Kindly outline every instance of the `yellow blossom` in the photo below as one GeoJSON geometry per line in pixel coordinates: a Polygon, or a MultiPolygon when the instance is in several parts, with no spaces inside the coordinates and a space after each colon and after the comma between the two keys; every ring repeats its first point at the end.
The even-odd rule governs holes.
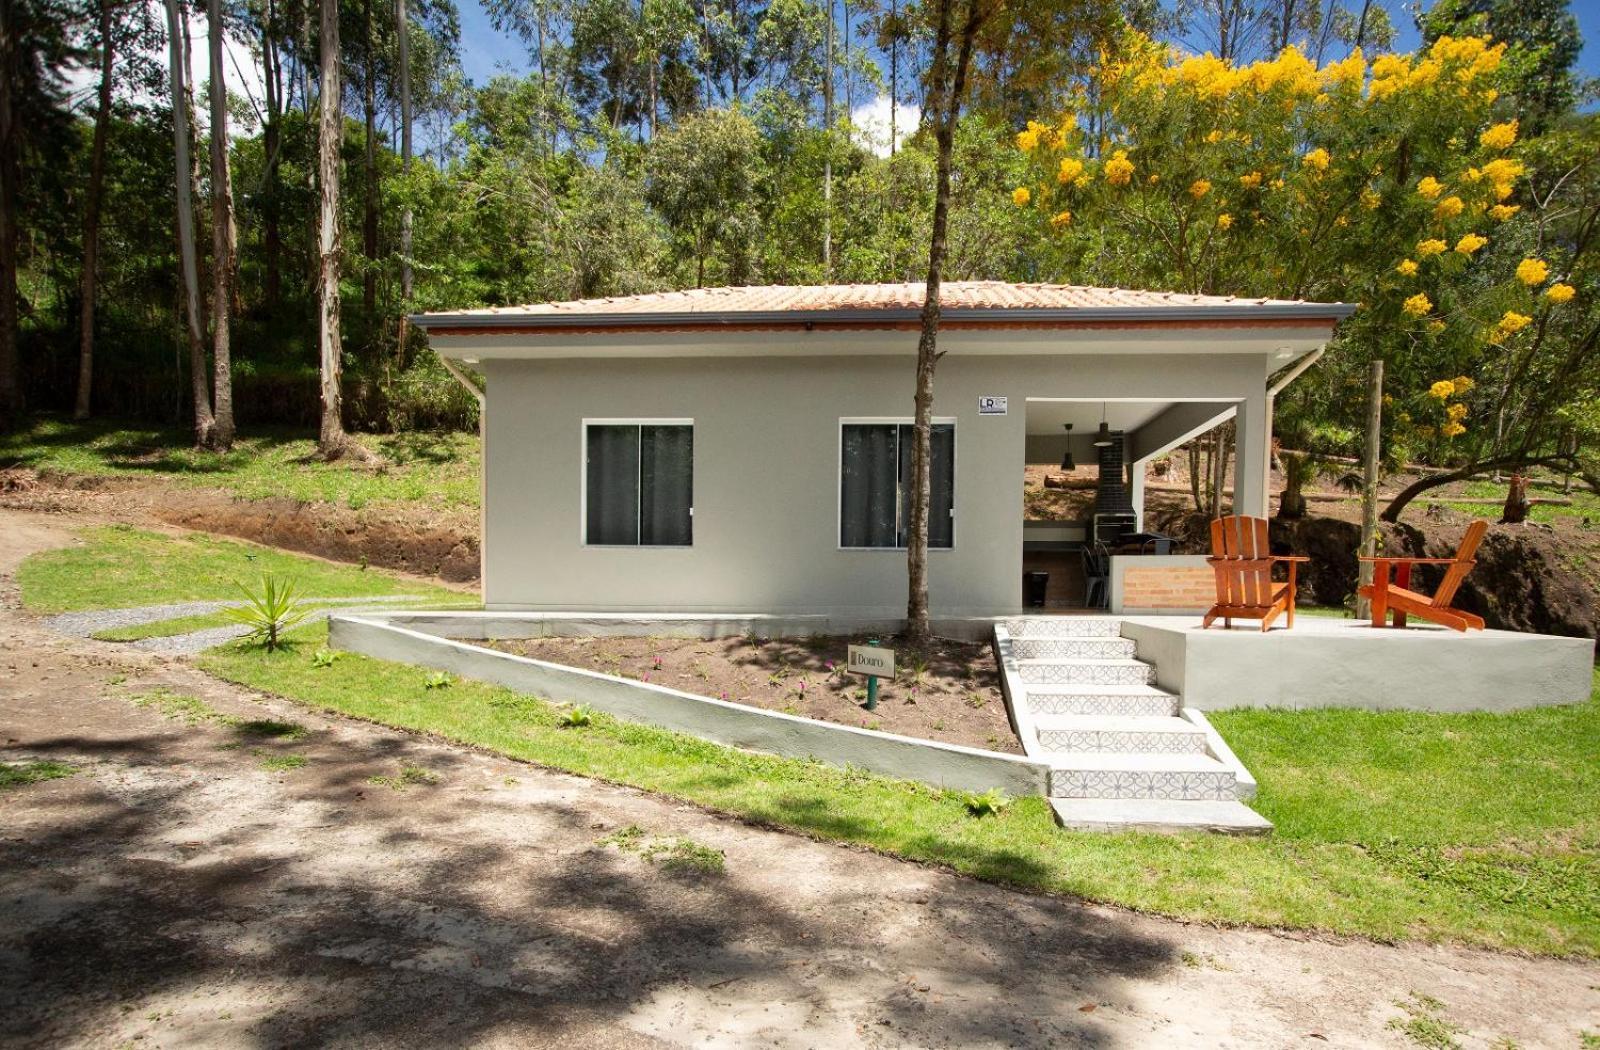
{"type": "Polygon", "coordinates": [[[1367,188],[1362,190],[1360,197],[1361,202],[1364,207],[1369,210],[1375,210],[1380,206],[1382,199],[1380,195],[1371,189],[1367,188]]]}
{"type": "Polygon", "coordinates": [[[1031,191],[1026,187],[1016,187],[1012,193],[1012,199],[1015,205],[1022,207],[1026,206],[1030,203],[1031,197],[1031,191]]]}
{"type": "Polygon", "coordinates": [[[1050,220],[1050,224],[1057,229],[1063,228],[1070,224],[1073,216],[1070,211],[1064,210],[1054,215],[1050,220]]]}
{"type": "Polygon", "coordinates": [[[1412,316],[1419,317],[1426,315],[1433,307],[1431,300],[1425,294],[1419,293],[1405,300],[1402,308],[1405,313],[1412,316]]]}
{"type": "Polygon", "coordinates": [[[1467,376],[1464,375],[1453,378],[1452,382],[1456,393],[1463,394],[1472,390],[1476,385],[1474,380],[1467,376]]]}
{"type": "Polygon", "coordinates": [[[1206,135],[1204,141],[1209,144],[1215,144],[1221,141],[1223,137],[1223,133],[1219,130],[1213,130],[1206,135]]]}
{"type": "Polygon", "coordinates": [[[1452,421],[1446,423],[1439,428],[1439,432],[1447,438],[1452,438],[1460,435],[1466,432],[1466,428],[1462,423],[1452,421]]]}
{"type": "Polygon", "coordinates": [[[1256,188],[1261,184],[1263,176],[1260,172],[1252,172],[1239,177],[1239,183],[1246,188],[1256,188]]]}
{"type": "Polygon", "coordinates": [[[1210,191],[1212,187],[1212,183],[1208,179],[1201,178],[1192,182],[1188,190],[1190,194],[1194,199],[1198,200],[1206,196],[1210,191]]]}
{"type": "Polygon", "coordinates": [[[1450,196],[1439,201],[1435,207],[1434,212],[1436,218],[1443,219],[1453,218],[1460,215],[1463,211],[1465,206],[1461,198],[1457,196],[1450,196]]]}
{"type": "Polygon", "coordinates": [[[1447,418],[1453,422],[1459,421],[1467,416],[1469,412],[1468,406],[1465,403],[1457,402],[1448,405],[1446,410],[1447,418]]]}
{"type": "Polygon", "coordinates": [[[1104,172],[1108,183],[1115,186],[1127,185],[1134,171],[1134,164],[1127,159],[1127,151],[1119,148],[1105,165],[1104,172]]]}
{"type": "Polygon", "coordinates": [[[1470,233],[1461,237],[1457,242],[1454,249],[1459,254],[1470,257],[1487,243],[1487,238],[1474,233],[1470,233]]]}
{"type": "Polygon", "coordinates": [[[1082,161],[1075,158],[1068,157],[1061,160],[1058,167],[1057,178],[1058,182],[1065,184],[1075,182],[1084,171],[1084,165],[1082,161]]]}
{"type": "Polygon", "coordinates": [[[1534,287],[1544,283],[1548,277],[1549,268],[1548,263],[1542,260],[1531,258],[1526,258],[1518,264],[1515,273],[1517,279],[1527,286],[1534,287]]]}
{"type": "Polygon", "coordinates": [[[1443,402],[1456,393],[1455,384],[1450,380],[1446,379],[1437,381],[1430,386],[1429,395],[1443,402]]]}
{"type": "Polygon", "coordinates": [[[1320,172],[1328,170],[1330,160],[1330,156],[1327,150],[1320,147],[1309,152],[1304,159],[1306,165],[1320,172]]]}
{"type": "Polygon", "coordinates": [[[1157,173],[1153,173],[1148,176],[1147,181],[1148,185],[1157,185],[1160,181],[1160,175],[1157,173]]]}
{"type": "Polygon", "coordinates": [[[1039,133],[1031,128],[1017,133],[1015,140],[1017,147],[1024,152],[1031,152],[1038,147],[1039,139],[1039,133]]]}
{"type": "Polygon", "coordinates": [[[1494,125],[1482,133],[1479,140],[1481,145],[1489,149],[1504,150],[1516,142],[1518,130],[1518,122],[1514,120],[1509,122],[1494,125]]]}
{"type": "Polygon", "coordinates": [[[1520,331],[1533,321],[1531,316],[1507,310],[1495,327],[1495,336],[1502,339],[1520,331]]]}
{"type": "Polygon", "coordinates": [[[1444,321],[1438,319],[1429,322],[1427,329],[1430,333],[1436,335],[1443,332],[1447,326],[1444,321]]]}
{"type": "Polygon", "coordinates": [[[1431,238],[1422,241],[1417,244],[1416,251],[1419,257],[1428,257],[1440,254],[1447,250],[1448,246],[1443,240],[1431,238]]]}
{"type": "Polygon", "coordinates": [[[1418,265],[1416,261],[1408,258],[1401,261],[1396,267],[1396,272],[1406,277],[1413,277],[1418,271],[1418,265]]]}
{"type": "Polygon", "coordinates": [[[1496,183],[1509,183],[1525,174],[1526,168],[1521,162],[1510,158],[1497,158],[1486,163],[1480,170],[1482,177],[1496,183]]]}
{"type": "Polygon", "coordinates": [[[1227,213],[1222,213],[1217,216],[1216,223],[1217,227],[1222,230],[1228,230],[1233,223],[1233,217],[1227,213]]]}
{"type": "Polygon", "coordinates": [[[1417,185],[1417,192],[1425,198],[1431,200],[1437,198],[1444,189],[1444,185],[1432,176],[1424,176],[1417,185]]]}
{"type": "Polygon", "coordinates": [[[1565,283],[1552,284],[1545,292],[1545,296],[1551,303],[1559,305],[1571,301],[1575,295],[1575,289],[1572,285],[1565,283]]]}
{"type": "Polygon", "coordinates": [[[1513,205],[1497,204],[1489,209],[1489,213],[1496,221],[1505,221],[1509,219],[1513,216],[1520,210],[1520,206],[1513,205]]]}

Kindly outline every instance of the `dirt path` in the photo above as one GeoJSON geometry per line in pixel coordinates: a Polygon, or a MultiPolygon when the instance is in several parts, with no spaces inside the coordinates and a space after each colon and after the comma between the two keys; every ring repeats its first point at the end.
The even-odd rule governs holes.
{"type": "Polygon", "coordinates": [[[741,825],[683,805],[267,700],[207,678],[183,662],[53,635],[18,609],[8,579],[25,553],[71,541],[62,521],[0,512],[0,759],[68,761],[77,774],[0,792],[0,1044],[113,1046],[462,1045],[537,1047],[758,1046],[1412,1046],[1389,1022],[1411,1016],[1395,1004],[1413,991],[1433,997],[1466,1046],[1579,1047],[1580,1029],[1600,1030],[1600,966],[1446,948],[1402,947],[1198,927],[1009,891],[911,864],[741,825]],[[199,698],[219,713],[304,724],[303,739],[240,743],[237,731],[214,720],[191,725],[129,698],[159,687],[199,698]],[[726,874],[679,874],[600,841],[629,825],[724,851],[726,874]],[[397,790],[369,780],[412,765],[435,773],[438,781],[397,790]],[[291,752],[309,760],[305,767],[269,773],[262,763],[291,752]]]}

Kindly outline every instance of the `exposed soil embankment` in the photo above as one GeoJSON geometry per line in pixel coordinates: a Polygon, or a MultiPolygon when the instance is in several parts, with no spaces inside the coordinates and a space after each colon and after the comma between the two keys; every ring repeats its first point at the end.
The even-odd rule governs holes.
{"type": "Polygon", "coordinates": [[[421,505],[386,503],[355,509],[337,504],[283,499],[247,500],[219,490],[174,485],[159,481],[11,471],[7,491],[0,492],[0,505],[29,510],[78,513],[136,524],[167,524],[230,536],[317,556],[461,582],[476,581],[480,571],[476,511],[442,510],[421,505]]]}

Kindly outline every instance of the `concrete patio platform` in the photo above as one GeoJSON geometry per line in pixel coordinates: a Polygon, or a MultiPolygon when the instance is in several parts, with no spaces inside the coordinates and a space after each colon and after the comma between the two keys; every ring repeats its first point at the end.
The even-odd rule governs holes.
{"type": "Polygon", "coordinates": [[[1294,708],[1347,707],[1441,711],[1494,711],[1584,701],[1593,689],[1594,644],[1592,640],[1491,630],[1461,633],[1425,624],[1404,629],[1374,628],[1366,621],[1299,616],[1294,628],[1260,632],[1256,624],[1201,630],[1198,617],[1125,617],[1121,634],[1137,642],[1140,659],[1156,665],[1156,686],[1182,696],[1184,706],[1204,710],[1268,706],[1294,708]]]}

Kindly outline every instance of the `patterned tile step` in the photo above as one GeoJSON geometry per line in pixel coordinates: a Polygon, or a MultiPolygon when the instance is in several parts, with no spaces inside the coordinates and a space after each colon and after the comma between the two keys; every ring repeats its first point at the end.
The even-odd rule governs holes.
{"type": "Polygon", "coordinates": [[[1095,799],[1055,798],[1050,801],[1057,820],[1064,828],[1088,831],[1114,831],[1131,830],[1155,833],[1175,833],[1199,831],[1239,834],[1266,834],[1271,832],[1273,824],[1240,801],[1145,799],[1095,799]]]}
{"type": "Polygon", "coordinates": [[[1176,696],[1151,685],[1044,685],[1025,689],[1025,701],[1029,711],[1037,718],[1048,715],[1172,716],[1178,713],[1180,705],[1176,696]]]}
{"type": "Polygon", "coordinates": [[[1132,640],[1118,637],[1108,638],[1025,637],[1012,638],[1012,654],[1019,659],[1043,658],[1062,659],[1131,659],[1136,655],[1136,643],[1132,640]]]}
{"type": "Polygon", "coordinates": [[[1154,669],[1149,665],[1133,659],[1069,660],[1049,659],[1017,660],[1018,674],[1021,682],[1027,685],[1046,684],[1149,684],[1154,679],[1154,669]]]}
{"type": "Polygon", "coordinates": [[[1232,771],[1214,758],[1204,755],[1165,755],[1109,753],[1101,754],[1086,753],[1051,757],[1050,795],[1056,797],[1124,799],[1237,800],[1237,782],[1232,771]]]}
{"type": "Polygon", "coordinates": [[[1001,624],[1012,636],[1039,637],[1120,637],[1122,620],[1114,617],[1076,616],[1034,616],[1010,618],[1001,624]]]}
{"type": "Polygon", "coordinates": [[[1115,752],[1153,754],[1203,754],[1206,750],[1206,734],[1198,725],[1179,717],[1141,717],[1086,715],[1045,715],[1036,717],[1034,724],[1040,748],[1047,754],[1115,752]]]}

